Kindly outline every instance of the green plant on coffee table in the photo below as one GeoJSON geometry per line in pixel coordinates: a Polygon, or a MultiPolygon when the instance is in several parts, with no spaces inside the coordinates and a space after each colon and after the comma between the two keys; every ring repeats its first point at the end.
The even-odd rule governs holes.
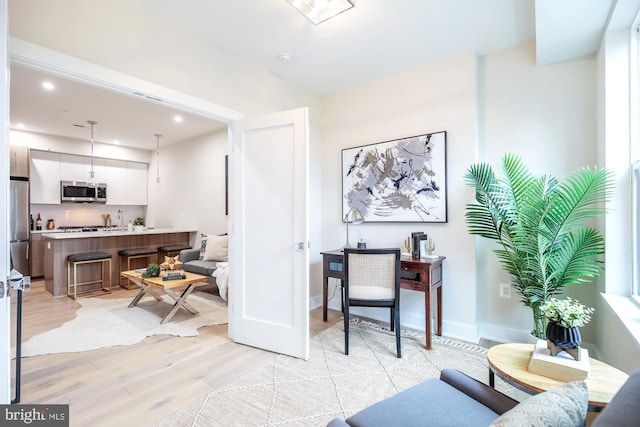
{"type": "Polygon", "coordinates": [[[144,218],[140,217],[138,217],[134,220],[133,225],[136,226],[143,226],[145,225],[145,221],[144,218]]]}
{"type": "Polygon", "coordinates": [[[144,278],[159,277],[161,269],[160,265],[153,263],[148,265],[147,269],[141,274],[142,278],[144,278]]]}
{"type": "Polygon", "coordinates": [[[559,300],[555,298],[551,298],[541,305],[540,310],[546,319],[551,322],[566,328],[582,327],[590,321],[591,315],[595,310],[591,307],[587,307],[575,300],[570,298],[559,300]]]}

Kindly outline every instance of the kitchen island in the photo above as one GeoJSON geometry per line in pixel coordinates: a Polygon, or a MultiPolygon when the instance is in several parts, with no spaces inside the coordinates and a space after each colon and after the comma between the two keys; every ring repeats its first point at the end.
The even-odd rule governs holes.
{"type": "MultiPolygon", "coordinates": [[[[67,296],[67,256],[71,254],[94,252],[106,252],[112,255],[112,286],[118,286],[120,277],[118,251],[128,249],[149,248],[154,250],[161,246],[174,245],[185,245],[194,246],[196,235],[196,230],[186,229],[146,229],[142,231],[115,230],[69,233],[42,233],[44,252],[44,275],[46,291],[55,297],[67,296]]],[[[92,279],[99,275],[99,265],[88,265],[79,273],[78,282],[92,279]]]]}

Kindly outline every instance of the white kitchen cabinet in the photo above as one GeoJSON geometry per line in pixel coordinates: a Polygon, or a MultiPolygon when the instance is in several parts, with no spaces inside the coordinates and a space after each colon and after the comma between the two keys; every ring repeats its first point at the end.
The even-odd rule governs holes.
{"type": "Polygon", "coordinates": [[[33,204],[60,204],[61,154],[45,151],[31,150],[30,157],[30,202],[33,204]]]}
{"type": "Polygon", "coordinates": [[[147,205],[148,201],[148,165],[144,163],[127,162],[127,200],[129,205],[147,205]]]}
{"type": "Polygon", "coordinates": [[[107,205],[127,205],[127,161],[113,160],[110,159],[106,161],[107,205]]]}
{"type": "MultiPolygon", "coordinates": [[[[91,157],[32,150],[30,178],[31,184],[31,204],[60,204],[60,181],[77,181],[86,182],[90,181],[91,157]]],[[[96,183],[107,183],[107,205],[147,205],[147,190],[148,184],[147,171],[149,166],[145,163],[131,162],[119,160],[93,158],[93,167],[96,183]]]]}
{"type": "Polygon", "coordinates": [[[60,180],[67,181],[71,181],[82,182],[86,181],[85,177],[84,164],[84,156],[65,154],[60,154],[60,180]]]}
{"type": "MultiPolygon", "coordinates": [[[[66,154],[61,154],[61,180],[69,181],[90,182],[91,163],[92,163],[91,157],[66,154]]],[[[95,181],[97,183],[102,183],[106,182],[106,159],[93,158],[93,166],[95,181]]]]}

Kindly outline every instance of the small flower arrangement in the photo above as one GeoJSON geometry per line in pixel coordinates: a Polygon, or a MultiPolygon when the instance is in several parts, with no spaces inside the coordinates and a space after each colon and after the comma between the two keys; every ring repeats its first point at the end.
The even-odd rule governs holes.
{"type": "Polygon", "coordinates": [[[547,318],[549,322],[557,324],[565,328],[581,327],[587,324],[591,319],[591,315],[595,310],[591,307],[587,307],[583,305],[576,300],[569,298],[563,300],[559,300],[555,298],[552,298],[541,305],[540,309],[543,315],[547,318]]]}
{"type": "Polygon", "coordinates": [[[134,220],[133,225],[136,226],[143,226],[145,225],[145,221],[144,218],[140,217],[138,217],[134,220]]]}

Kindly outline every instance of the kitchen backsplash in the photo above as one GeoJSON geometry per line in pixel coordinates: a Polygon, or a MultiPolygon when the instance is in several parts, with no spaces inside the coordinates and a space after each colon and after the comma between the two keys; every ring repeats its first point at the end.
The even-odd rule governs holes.
{"type": "MultiPolygon", "coordinates": [[[[42,228],[46,230],[46,224],[49,219],[53,219],[56,227],[67,226],[71,226],[104,225],[103,215],[110,215],[112,226],[118,226],[118,210],[121,209],[125,228],[130,220],[131,221],[138,217],[145,217],[146,213],[146,206],[135,206],[129,205],[125,206],[81,203],[59,204],[61,205],[47,204],[31,204],[31,213],[35,222],[39,212],[42,220],[42,228]]],[[[152,226],[150,223],[146,226],[152,226]]]]}

